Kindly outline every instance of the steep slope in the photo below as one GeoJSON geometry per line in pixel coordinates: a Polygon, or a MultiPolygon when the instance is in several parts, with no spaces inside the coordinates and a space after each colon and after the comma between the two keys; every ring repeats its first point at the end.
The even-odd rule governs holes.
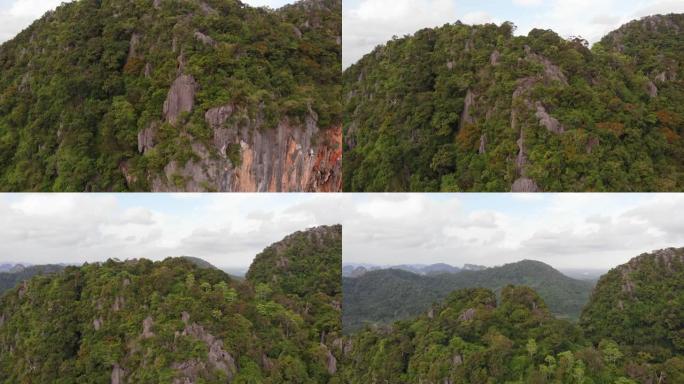
{"type": "MultiPolygon", "coordinates": [[[[114,261],[67,268],[61,274],[35,277],[0,298],[0,383],[37,382],[100,382],[123,383],[151,382],[176,383],[334,383],[339,355],[334,345],[340,335],[339,308],[328,290],[316,291],[316,286],[308,286],[298,294],[299,287],[293,285],[288,293],[276,282],[288,280],[287,272],[274,267],[273,281],[265,282],[258,279],[236,282],[219,269],[199,267],[195,261],[184,258],[169,258],[159,263],[143,259],[123,262],[114,261]]],[[[290,247],[306,246],[286,240],[267,249],[278,248],[296,264],[301,250],[311,259],[317,258],[316,252],[301,248],[291,252],[290,247]]],[[[330,233],[321,233],[321,237],[333,250],[321,244],[316,250],[326,254],[320,259],[333,260],[329,254],[341,249],[330,233]]],[[[263,269],[270,260],[258,258],[252,268],[263,269]]],[[[334,290],[334,281],[322,281],[321,285],[334,290]]],[[[329,270],[337,269],[336,263],[330,263],[329,270]]],[[[341,253],[337,253],[337,261],[341,263],[341,253]]],[[[314,229],[303,233],[325,231],[314,229]]],[[[336,278],[338,295],[341,288],[336,278]]]]}
{"type": "Polygon", "coordinates": [[[663,361],[672,356],[684,354],[684,248],[669,248],[638,256],[627,263],[611,270],[599,280],[589,303],[584,310],[581,317],[581,324],[589,337],[597,342],[605,338],[610,338],[621,344],[649,354],[655,361],[663,361]]]}
{"type": "Polygon", "coordinates": [[[345,332],[353,332],[368,323],[387,323],[397,320],[414,316],[425,311],[435,302],[441,301],[451,292],[456,289],[482,287],[498,292],[507,285],[525,285],[535,289],[548,304],[551,311],[560,316],[576,319],[589,297],[592,287],[591,283],[569,278],[544,263],[526,260],[524,261],[478,271],[470,271],[464,270],[456,274],[446,274],[422,276],[409,272],[393,269],[369,272],[357,278],[343,278],[344,306],[343,321],[345,332]]]}
{"type": "Polygon", "coordinates": [[[9,272],[0,272],[0,296],[6,291],[13,288],[23,281],[27,280],[34,276],[55,273],[63,270],[66,267],[62,265],[37,265],[20,268],[22,269],[15,271],[10,270],[9,272]]]}
{"type": "Polygon", "coordinates": [[[0,46],[0,184],[4,190],[77,191],[107,190],[170,191],[338,191],[341,185],[341,141],[340,70],[341,0],[304,0],[277,10],[250,7],[237,0],[166,0],[124,1],[76,0],[46,14],[12,40],[0,46]]]}
{"type": "Polygon", "coordinates": [[[438,28],[420,30],[412,36],[394,39],[377,48],[343,73],[343,93],[345,100],[344,136],[345,140],[344,189],[350,191],[639,191],[683,190],[684,186],[682,135],[684,126],[684,51],[683,46],[684,18],[681,14],[649,17],[626,25],[591,48],[580,37],[565,41],[552,31],[535,29],[526,36],[513,36],[514,27],[511,23],[470,26],[458,22],[438,28]]]}

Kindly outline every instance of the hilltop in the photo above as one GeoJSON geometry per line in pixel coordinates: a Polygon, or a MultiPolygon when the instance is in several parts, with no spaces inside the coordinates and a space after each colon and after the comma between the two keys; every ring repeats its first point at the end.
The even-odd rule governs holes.
{"type": "Polygon", "coordinates": [[[339,101],[341,60],[341,0],[304,0],[276,10],[251,7],[237,0],[176,0],[114,1],[78,0],[62,4],[0,47],[0,190],[15,191],[339,191],[341,179],[341,106],[339,101]]]}
{"type": "Polygon", "coordinates": [[[218,269],[205,267],[198,260],[183,257],[154,262],[145,259],[88,264],[80,267],[67,267],[62,272],[32,277],[0,297],[0,382],[109,382],[118,384],[136,382],[192,383],[254,383],[327,382],[334,379],[340,354],[341,325],[339,320],[341,293],[339,278],[326,280],[336,272],[341,261],[340,226],[316,228],[294,234],[268,248],[282,252],[292,265],[319,260],[316,271],[301,271],[298,275],[302,281],[293,280],[287,268],[268,264],[277,260],[261,256],[254,260],[253,270],[270,270],[269,279],[263,280],[255,273],[250,273],[245,281],[236,281],[218,269]],[[313,273],[319,284],[310,285],[313,273]]]}
{"type": "Polygon", "coordinates": [[[452,291],[463,288],[487,288],[498,292],[507,285],[525,285],[535,289],[548,304],[551,311],[558,316],[573,319],[578,318],[582,308],[588,300],[592,287],[592,283],[569,278],[546,264],[536,261],[524,260],[519,262],[480,270],[463,270],[455,274],[440,274],[423,276],[402,270],[394,269],[371,271],[355,278],[343,277],[344,306],[343,319],[345,332],[357,330],[365,324],[388,323],[393,321],[411,317],[426,311],[433,303],[441,301],[452,291]]]}
{"type": "Polygon", "coordinates": [[[611,33],[591,47],[581,38],[564,39],[551,30],[534,29],[526,36],[514,36],[515,27],[511,22],[470,26],[458,22],[437,28],[423,29],[410,36],[393,39],[362,58],[343,72],[345,161],[344,166],[344,191],[511,191],[515,192],[560,191],[677,191],[684,189],[684,155],[681,135],[684,122],[684,14],[654,15],[632,22],[611,33]]]}

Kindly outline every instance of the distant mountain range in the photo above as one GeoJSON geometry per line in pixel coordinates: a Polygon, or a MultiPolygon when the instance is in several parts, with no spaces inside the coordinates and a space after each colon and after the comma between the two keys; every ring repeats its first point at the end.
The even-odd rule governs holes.
{"type": "Polygon", "coordinates": [[[366,264],[347,264],[343,266],[343,276],[348,277],[358,277],[370,271],[386,269],[395,269],[402,270],[422,275],[427,275],[445,273],[458,273],[462,271],[477,271],[486,269],[488,267],[471,264],[464,264],[463,267],[458,267],[443,263],[437,263],[435,264],[407,264],[387,266],[382,266],[366,264]]]}
{"type": "MultiPolygon", "coordinates": [[[[551,312],[560,317],[575,319],[579,317],[582,307],[588,302],[593,282],[579,280],[568,277],[546,264],[537,261],[525,260],[519,262],[496,267],[477,270],[461,270],[457,273],[424,273],[420,274],[396,268],[372,270],[354,277],[343,277],[343,325],[345,332],[352,332],[368,324],[388,323],[393,321],[411,317],[428,310],[433,303],[441,301],[456,289],[482,287],[498,292],[508,284],[528,286],[536,290],[548,305],[551,312]]],[[[426,270],[433,271],[434,267],[426,270]]]]}
{"type": "MultiPolygon", "coordinates": [[[[684,248],[669,248],[638,256],[602,276],[583,311],[579,322],[574,323],[554,317],[550,310],[551,303],[531,288],[522,286],[506,286],[499,293],[483,288],[468,288],[456,290],[418,316],[385,326],[370,327],[344,339],[345,351],[342,363],[341,382],[351,384],[382,383],[425,384],[545,383],[666,384],[684,384],[684,248]]],[[[551,278],[563,278],[540,263],[525,261],[504,267],[521,272],[529,268],[536,269],[551,278]]],[[[550,280],[536,290],[549,289],[550,280]]],[[[396,296],[405,298],[406,291],[396,291],[396,296]]],[[[365,277],[385,272],[369,272],[365,277]]]]}

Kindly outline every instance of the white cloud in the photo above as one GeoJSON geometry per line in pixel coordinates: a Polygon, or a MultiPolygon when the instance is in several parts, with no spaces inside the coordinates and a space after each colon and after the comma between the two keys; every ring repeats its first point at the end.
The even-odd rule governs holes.
{"type": "Polygon", "coordinates": [[[462,21],[467,24],[473,24],[471,25],[479,24],[483,24],[495,22],[493,17],[489,13],[481,11],[471,12],[467,13],[463,16],[462,21]]]}
{"type": "Polygon", "coordinates": [[[371,51],[374,47],[391,39],[393,35],[400,36],[413,33],[422,28],[436,26],[455,21],[457,17],[454,1],[450,0],[360,0],[357,7],[351,8],[343,7],[343,68],[355,62],[363,55],[371,51]]]}
{"type": "Polygon", "coordinates": [[[684,195],[578,194],[540,194],[539,201],[506,194],[483,194],[472,197],[464,195],[420,195],[418,199],[412,195],[394,195],[355,196],[353,205],[345,210],[343,248],[345,262],[385,265],[446,262],[456,266],[468,263],[495,265],[527,259],[539,260],[560,268],[608,268],[625,262],[643,252],[671,246],[684,246],[684,222],[671,213],[684,209],[684,195]],[[418,210],[410,209],[411,214],[403,218],[371,211],[368,206],[384,207],[381,212],[389,212],[389,207],[399,210],[403,200],[409,208],[419,201],[418,210]]]}
{"type": "Polygon", "coordinates": [[[524,6],[535,6],[543,4],[544,0],[513,0],[513,3],[517,5],[524,6]]]}
{"type": "Polygon", "coordinates": [[[189,198],[170,195],[64,194],[21,194],[17,195],[0,195],[0,262],[57,263],[76,263],[102,261],[111,258],[139,258],[160,259],[170,256],[187,255],[200,257],[220,267],[247,267],[255,255],[272,243],[295,231],[318,225],[340,223],[341,195],[230,194],[200,195],[189,198]]]}

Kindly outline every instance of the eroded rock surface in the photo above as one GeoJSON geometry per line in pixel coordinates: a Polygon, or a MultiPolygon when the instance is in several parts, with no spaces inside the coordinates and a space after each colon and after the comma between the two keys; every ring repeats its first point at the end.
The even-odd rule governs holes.
{"type": "Polygon", "coordinates": [[[200,142],[193,143],[192,148],[197,157],[182,165],[174,161],[165,167],[163,176],[153,180],[153,191],[201,191],[205,190],[255,192],[332,192],[341,190],[342,132],[341,127],[319,130],[315,117],[308,117],[304,126],[284,119],[273,129],[261,127],[262,123],[256,119],[245,125],[230,121],[235,109],[228,105],[206,111],[205,119],[213,131],[212,145],[208,147],[200,142]]]}
{"type": "Polygon", "coordinates": [[[176,124],[181,113],[191,111],[194,105],[194,99],[198,86],[198,85],[193,77],[189,75],[180,75],[175,80],[170,89],[163,107],[163,111],[166,121],[173,125],[176,124]]]}

